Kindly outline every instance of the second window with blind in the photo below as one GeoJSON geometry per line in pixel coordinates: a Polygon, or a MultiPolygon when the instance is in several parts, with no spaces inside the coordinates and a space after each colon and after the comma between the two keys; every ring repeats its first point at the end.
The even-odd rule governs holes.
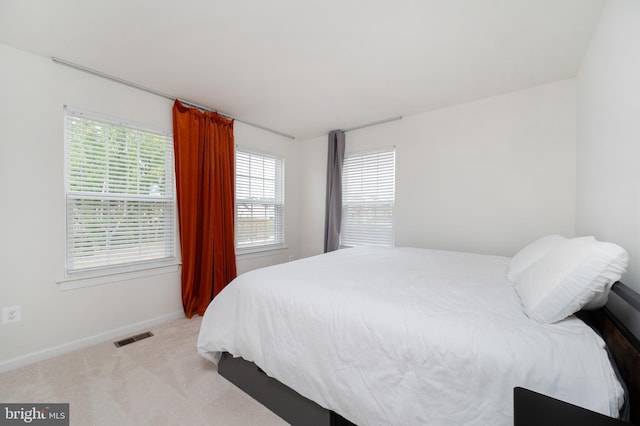
{"type": "Polygon", "coordinates": [[[284,161],[282,157],[237,146],[236,153],[236,248],[237,254],[281,248],[285,246],[284,231],[284,161]]]}
{"type": "Polygon", "coordinates": [[[346,155],[343,164],[342,191],[343,189],[342,216],[340,243],[341,247],[348,247],[364,245],[394,246],[395,165],[395,149],[392,147],[373,151],[351,153],[346,155]]]}

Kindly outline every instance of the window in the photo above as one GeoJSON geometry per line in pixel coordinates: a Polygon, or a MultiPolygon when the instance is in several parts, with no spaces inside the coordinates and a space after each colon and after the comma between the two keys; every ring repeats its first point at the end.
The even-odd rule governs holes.
{"type": "Polygon", "coordinates": [[[283,194],[284,166],[282,157],[252,151],[239,147],[236,151],[236,251],[241,252],[284,247],[284,199],[283,194]]]}
{"type": "Polygon", "coordinates": [[[128,267],[138,269],[151,262],[175,260],[175,207],[172,138],[168,132],[146,129],[108,118],[65,108],[65,142],[66,244],[66,273],[71,274],[83,271],[128,267]]]}
{"type": "Polygon", "coordinates": [[[394,148],[362,153],[348,154],[344,159],[342,185],[343,192],[341,234],[341,246],[375,245],[390,246],[394,245],[393,218],[395,191],[395,153],[394,148]]]}

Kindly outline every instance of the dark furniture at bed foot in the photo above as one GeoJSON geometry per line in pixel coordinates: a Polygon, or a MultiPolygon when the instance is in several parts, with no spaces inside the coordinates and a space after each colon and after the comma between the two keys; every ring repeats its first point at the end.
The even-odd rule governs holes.
{"type": "Polygon", "coordinates": [[[304,397],[285,385],[267,375],[253,363],[240,358],[234,358],[231,354],[224,352],[218,364],[218,373],[248,394],[290,424],[296,426],[356,426],[337,414],[304,397]]]}
{"type": "Polygon", "coordinates": [[[630,424],[556,399],[532,391],[527,389],[516,387],[514,390],[514,426],[565,426],[569,425],[592,426],[613,426],[628,425],[630,424]]]}

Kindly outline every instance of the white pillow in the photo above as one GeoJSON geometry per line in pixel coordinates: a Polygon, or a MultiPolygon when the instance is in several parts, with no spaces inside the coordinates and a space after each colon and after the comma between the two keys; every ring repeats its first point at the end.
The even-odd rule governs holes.
{"type": "Polygon", "coordinates": [[[549,252],[554,247],[560,243],[568,239],[560,235],[551,234],[543,237],[536,240],[523,248],[511,259],[507,275],[507,279],[512,282],[517,282],[524,271],[549,252]]]}
{"type": "Polygon", "coordinates": [[[522,273],[515,287],[523,305],[526,314],[531,318],[542,323],[552,323],[563,319],[586,306],[596,308],[605,303],[610,289],[614,282],[620,279],[628,264],[628,254],[624,249],[612,243],[600,242],[591,237],[582,237],[564,241],[554,247],[532,266],[522,273]]]}

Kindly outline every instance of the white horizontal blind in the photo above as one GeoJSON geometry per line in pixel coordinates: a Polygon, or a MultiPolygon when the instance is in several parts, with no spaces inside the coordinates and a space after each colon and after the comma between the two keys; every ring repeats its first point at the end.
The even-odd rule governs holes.
{"type": "Polygon", "coordinates": [[[284,200],[283,193],[284,171],[284,160],[280,157],[252,151],[239,147],[236,151],[236,247],[237,251],[248,251],[284,245],[284,200]]]}
{"type": "Polygon", "coordinates": [[[143,264],[154,261],[175,259],[175,221],[174,168],[172,139],[169,133],[144,129],[107,118],[65,108],[65,181],[67,225],[66,230],[66,273],[143,264]]]}
{"type": "Polygon", "coordinates": [[[349,154],[345,157],[343,165],[342,187],[343,191],[341,232],[340,244],[345,247],[363,245],[371,245],[392,246],[394,241],[393,224],[393,216],[395,196],[395,152],[393,148],[368,152],[349,154]]]}

